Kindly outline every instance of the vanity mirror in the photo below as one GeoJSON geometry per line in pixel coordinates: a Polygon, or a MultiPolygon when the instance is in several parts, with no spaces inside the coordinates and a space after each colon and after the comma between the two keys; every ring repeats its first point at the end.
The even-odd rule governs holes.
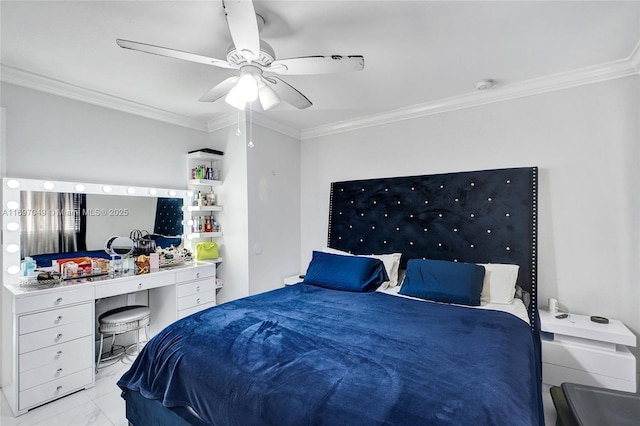
{"type": "Polygon", "coordinates": [[[180,209],[189,204],[194,194],[190,191],[173,189],[71,182],[37,180],[33,179],[3,178],[2,185],[2,218],[3,252],[2,261],[4,283],[15,283],[20,275],[21,258],[25,255],[39,254],[37,249],[31,248],[28,254],[21,245],[25,240],[24,216],[64,216],[70,213],[64,208],[39,208],[33,205],[26,206],[26,194],[31,200],[34,194],[83,194],[84,203],[80,209],[85,212],[86,224],[82,226],[86,235],[84,250],[88,251],[102,249],[107,238],[114,235],[127,236],[132,229],[146,227],[153,233],[157,206],[167,204],[180,209]]]}

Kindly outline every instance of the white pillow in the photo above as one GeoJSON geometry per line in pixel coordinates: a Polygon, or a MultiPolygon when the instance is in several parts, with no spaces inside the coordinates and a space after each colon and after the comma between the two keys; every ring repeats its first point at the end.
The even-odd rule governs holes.
{"type": "MultiPolygon", "coordinates": [[[[374,258],[382,261],[388,276],[389,280],[382,283],[380,288],[382,289],[398,286],[398,275],[401,253],[393,253],[391,254],[382,254],[360,255],[357,256],[364,257],[374,258]]],[[[326,247],[321,250],[326,253],[350,256],[354,256],[351,253],[328,247],[326,247]]]]}
{"type": "Polygon", "coordinates": [[[389,280],[382,283],[381,288],[383,289],[391,287],[394,287],[398,285],[398,277],[401,253],[392,253],[390,254],[383,254],[361,255],[364,257],[368,257],[378,259],[382,261],[385,267],[389,280]]]}
{"type": "Polygon", "coordinates": [[[519,269],[519,265],[503,264],[479,264],[485,268],[485,273],[481,295],[481,302],[488,303],[505,304],[509,304],[513,303],[517,278],[519,269]]]}
{"type": "Polygon", "coordinates": [[[354,256],[351,253],[344,251],[328,247],[324,247],[321,251],[326,253],[342,255],[350,256],[354,256]]]}

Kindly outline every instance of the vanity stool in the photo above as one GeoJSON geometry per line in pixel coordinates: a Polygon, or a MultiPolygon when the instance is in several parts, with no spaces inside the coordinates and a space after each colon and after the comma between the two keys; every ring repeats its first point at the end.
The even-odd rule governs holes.
{"type": "Polygon", "coordinates": [[[96,372],[97,374],[101,362],[124,356],[128,350],[124,348],[123,352],[116,354],[114,351],[115,336],[126,332],[133,331],[137,331],[136,346],[136,351],[139,352],[140,348],[140,329],[144,328],[146,338],[149,339],[149,326],[151,310],[146,306],[133,305],[121,307],[107,311],[98,317],[99,326],[98,330],[100,334],[100,347],[98,357],[96,364],[96,372]],[[107,358],[103,358],[103,341],[105,335],[112,335],[112,346],[107,358]]]}

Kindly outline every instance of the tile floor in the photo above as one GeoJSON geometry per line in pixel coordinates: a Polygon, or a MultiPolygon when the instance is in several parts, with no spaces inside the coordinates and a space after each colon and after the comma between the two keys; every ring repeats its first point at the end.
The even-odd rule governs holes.
{"type": "MultiPolygon", "coordinates": [[[[101,369],[96,377],[96,382],[93,388],[81,391],[34,409],[23,415],[16,418],[12,414],[3,393],[1,392],[0,425],[5,426],[78,426],[87,425],[110,426],[126,426],[128,423],[125,417],[125,405],[116,382],[129,367],[131,360],[126,358],[115,364],[101,369]]],[[[556,414],[549,392],[549,386],[543,385],[543,398],[546,426],[555,426],[556,414]]]]}
{"type": "Polygon", "coordinates": [[[119,379],[128,369],[131,363],[131,358],[124,358],[115,364],[102,368],[96,376],[95,387],[78,392],[34,409],[19,417],[14,417],[3,394],[1,392],[0,425],[5,426],[75,426],[86,425],[109,426],[124,426],[128,425],[125,415],[125,402],[120,396],[120,391],[116,384],[119,379]]]}

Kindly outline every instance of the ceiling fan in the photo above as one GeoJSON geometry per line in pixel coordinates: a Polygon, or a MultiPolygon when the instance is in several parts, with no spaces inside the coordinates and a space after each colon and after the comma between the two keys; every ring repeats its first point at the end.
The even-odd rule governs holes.
{"type": "Polygon", "coordinates": [[[227,51],[226,61],[183,51],[127,40],[117,39],[117,44],[123,48],[210,65],[222,68],[239,70],[239,74],[225,79],[202,96],[199,100],[203,102],[213,102],[223,97],[227,103],[241,110],[248,104],[258,99],[263,110],[267,110],[276,105],[282,100],[299,109],[305,109],[312,105],[308,98],[279,77],[265,74],[294,75],[321,74],[355,71],[364,69],[364,57],[359,55],[349,56],[334,55],[328,56],[312,56],[277,59],[273,48],[258,37],[265,20],[256,14],[252,0],[222,0],[224,10],[232,41],[227,51]]]}

